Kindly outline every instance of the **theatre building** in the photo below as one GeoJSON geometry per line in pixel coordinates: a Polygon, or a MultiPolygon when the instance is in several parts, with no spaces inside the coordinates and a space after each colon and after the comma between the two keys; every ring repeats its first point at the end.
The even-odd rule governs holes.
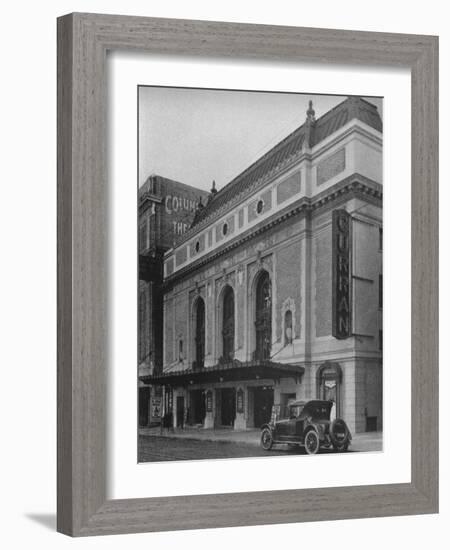
{"type": "Polygon", "coordinates": [[[163,413],[175,427],[231,428],[238,429],[258,428],[273,415],[284,417],[289,401],[296,399],[329,399],[334,401],[336,414],[345,420],[353,433],[382,429],[382,121],[375,105],[358,97],[350,97],[316,120],[311,101],[304,123],[220,190],[212,190],[208,199],[198,206],[192,225],[164,255],[163,290],[163,347],[162,370],[141,378],[143,382],[162,389],[163,413]]]}
{"type": "Polygon", "coordinates": [[[139,425],[146,426],[161,419],[162,387],[152,387],[142,381],[142,377],[162,372],[163,360],[162,352],[163,344],[163,304],[162,300],[163,260],[164,252],[171,248],[176,240],[189,228],[195,215],[200,198],[206,199],[208,193],[173,180],[152,174],[139,189],[139,294],[138,299],[139,321],[139,341],[138,350],[139,372],[139,425]]]}

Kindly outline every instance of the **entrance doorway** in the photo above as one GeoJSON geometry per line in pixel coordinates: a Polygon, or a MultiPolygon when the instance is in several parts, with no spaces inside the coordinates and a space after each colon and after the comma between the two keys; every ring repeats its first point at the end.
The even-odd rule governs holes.
{"type": "Polygon", "coordinates": [[[192,390],[190,393],[189,420],[187,421],[191,424],[203,424],[206,412],[205,401],[205,394],[204,390],[199,389],[197,390],[192,390]]]}
{"type": "Polygon", "coordinates": [[[149,421],[149,413],[150,391],[150,387],[139,387],[139,425],[143,427],[148,425],[149,421]]]}
{"type": "Polygon", "coordinates": [[[218,390],[217,391],[217,416],[218,424],[223,427],[233,427],[236,415],[236,395],[235,388],[223,388],[218,390]]]}
{"type": "Polygon", "coordinates": [[[176,405],[176,411],[177,427],[179,427],[183,428],[184,426],[184,396],[177,396],[176,405]]]}
{"type": "Polygon", "coordinates": [[[263,386],[254,388],[254,424],[255,428],[259,428],[262,425],[269,422],[271,417],[272,408],[274,401],[274,391],[272,387],[267,386],[263,386]]]}

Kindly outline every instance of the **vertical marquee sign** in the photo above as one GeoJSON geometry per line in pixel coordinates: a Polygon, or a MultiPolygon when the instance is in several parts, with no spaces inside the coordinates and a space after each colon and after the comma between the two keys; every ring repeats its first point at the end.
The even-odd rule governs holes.
{"type": "Polygon", "coordinates": [[[352,332],[351,321],[351,295],[352,291],[351,284],[351,228],[350,224],[351,218],[346,210],[340,209],[332,212],[332,324],[332,335],[338,339],[344,339],[350,337],[352,332]]]}

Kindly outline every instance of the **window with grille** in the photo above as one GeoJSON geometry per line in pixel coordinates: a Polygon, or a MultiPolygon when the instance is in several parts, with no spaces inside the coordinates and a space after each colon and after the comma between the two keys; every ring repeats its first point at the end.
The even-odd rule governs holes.
{"type": "Polygon", "coordinates": [[[287,345],[292,344],[293,337],[292,332],[292,312],[288,309],[285,313],[285,345],[287,345]]]}

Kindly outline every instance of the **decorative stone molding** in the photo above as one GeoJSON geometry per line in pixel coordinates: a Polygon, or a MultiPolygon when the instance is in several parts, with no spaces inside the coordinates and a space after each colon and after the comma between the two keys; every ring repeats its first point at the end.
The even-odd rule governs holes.
{"type": "Polygon", "coordinates": [[[262,252],[258,250],[258,260],[254,262],[248,266],[247,275],[247,289],[249,293],[252,292],[254,283],[256,279],[260,272],[264,270],[268,272],[272,281],[273,279],[273,262],[272,253],[266,256],[262,256],[262,252]]]}
{"type": "Polygon", "coordinates": [[[216,307],[218,304],[218,299],[221,293],[225,286],[230,286],[235,293],[235,280],[236,276],[235,271],[227,272],[225,268],[223,268],[221,277],[215,281],[215,289],[216,307]]]}
{"type": "Polygon", "coordinates": [[[206,308],[205,291],[205,287],[203,286],[201,287],[197,284],[194,290],[190,292],[189,293],[189,305],[190,317],[191,321],[194,317],[195,309],[195,307],[197,300],[201,298],[205,302],[205,306],[206,308]]]}
{"type": "Polygon", "coordinates": [[[238,284],[241,285],[242,285],[244,276],[244,269],[242,265],[239,265],[237,272],[237,276],[238,284]]]}
{"type": "MultiPolygon", "coordinates": [[[[298,214],[309,215],[322,208],[333,208],[335,199],[341,199],[346,195],[352,197],[361,198],[377,206],[381,205],[383,193],[381,185],[359,174],[355,173],[320,193],[312,199],[303,197],[294,203],[289,205],[264,221],[260,226],[250,228],[245,232],[214,250],[174,272],[170,275],[166,275],[166,287],[173,285],[179,279],[209,263],[219,257],[224,255],[248,241],[260,235],[289,218],[298,214]]],[[[166,257],[165,264],[169,261],[171,257],[166,257]]]]}

